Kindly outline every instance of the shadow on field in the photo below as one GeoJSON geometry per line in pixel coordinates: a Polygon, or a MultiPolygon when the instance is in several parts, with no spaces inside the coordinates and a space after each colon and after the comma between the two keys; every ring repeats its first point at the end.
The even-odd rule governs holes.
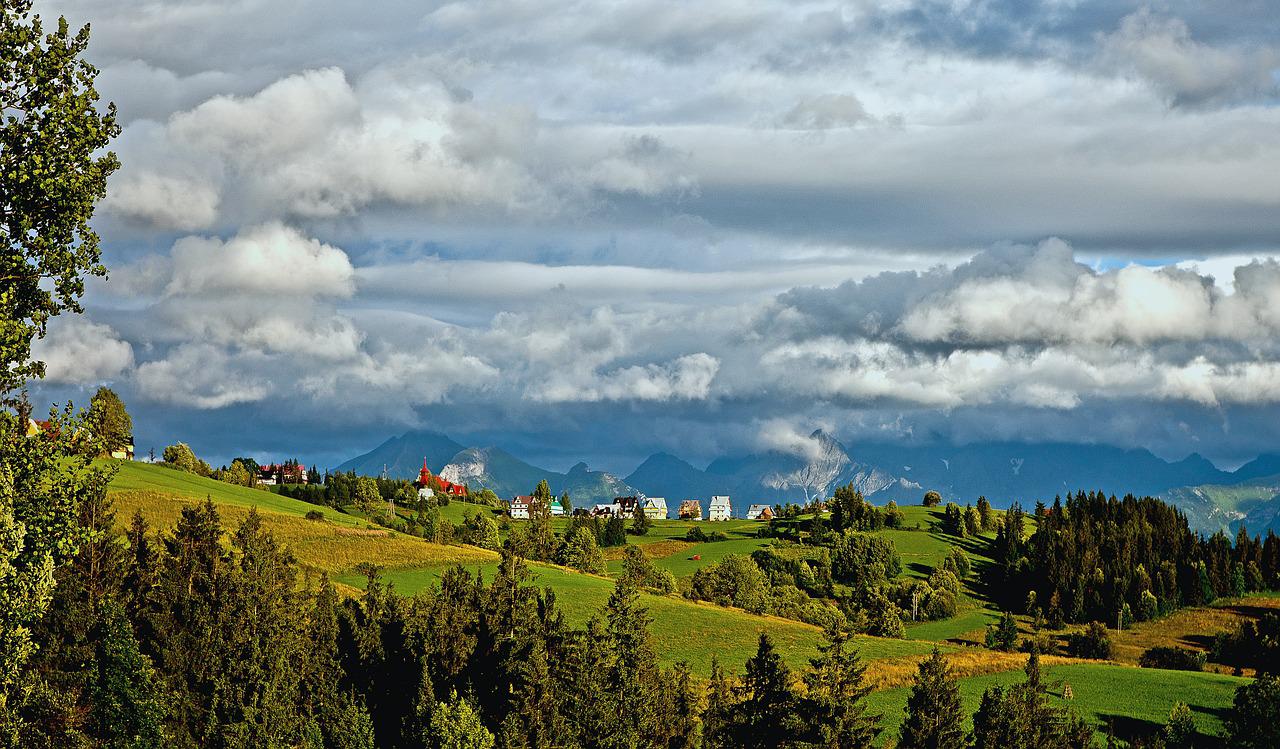
{"type": "Polygon", "coordinates": [[[1104,727],[1103,731],[1104,735],[1108,733],[1114,734],[1118,738],[1131,742],[1136,739],[1147,739],[1156,734],[1162,729],[1162,725],[1152,721],[1134,718],[1130,716],[1105,713],[1099,713],[1098,718],[1104,727]]]}
{"type": "MultiPolygon", "coordinates": [[[[1146,741],[1163,730],[1163,724],[1156,722],[1119,714],[1099,713],[1097,717],[1104,728],[1098,733],[1104,737],[1110,730],[1117,738],[1131,742],[1137,739],[1146,741]]],[[[1194,745],[1198,749],[1222,749],[1227,745],[1221,736],[1200,733],[1194,745]]],[[[1224,721],[1229,711],[1224,708],[1209,708],[1192,706],[1192,712],[1201,715],[1212,716],[1219,721],[1224,721]]]]}

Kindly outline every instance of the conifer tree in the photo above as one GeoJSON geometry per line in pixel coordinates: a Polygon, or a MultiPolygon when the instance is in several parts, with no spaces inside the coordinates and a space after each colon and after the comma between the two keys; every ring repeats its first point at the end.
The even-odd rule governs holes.
{"type": "Polygon", "coordinates": [[[881,716],[868,713],[864,701],[872,690],[865,678],[866,667],[861,662],[855,649],[851,646],[849,634],[844,628],[834,625],[826,629],[826,643],[819,645],[819,657],[812,659],[804,680],[807,688],[807,706],[800,712],[813,723],[807,732],[814,746],[829,749],[871,746],[882,731],[878,726],[881,716]]]}
{"type": "Polygon", "coordinates": [[[790,671],[776,651],[767,633],[761,633],[756,654],[747,661],[734,723],[734,731],[737,745],[751,749],[767,749],[794,745],[798,736],[797,709],[798,701],[792,687],[790,671]]]}
{"type": "Polygon", "coordinates": [[[112,599],[103,602],[98,623],[93,633],[96,650],[89,687],[90,703],[90,729],[99,745],[113,749],[159,749],[167,744],[163,728],[164,700],[150,661],[142,654],[123,607],[112,599]]]}
{"type": "Polygon", "coordinates": [[[967,744],[964,729],[964,717],[960,701],[958,684],[939,650],[935,646],[930,657],[921,662],[905,708],[906,715],[898,745],[900,749],[963,749],[967,744]]]}
{"type": "Polygon", "coordinates": [[[724,670],[713,654],[707,692],[706,705],[702,718],[702,729],[703,749],[728,749],[734,746],[734,716],[737,711],[737,700],[724,670]]]}

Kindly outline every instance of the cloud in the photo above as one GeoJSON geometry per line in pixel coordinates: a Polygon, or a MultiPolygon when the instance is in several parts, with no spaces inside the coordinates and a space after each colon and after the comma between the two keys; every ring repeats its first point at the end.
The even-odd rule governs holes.
{"type": "Polygon", "coordinates": [[[47,382],[87,385],[110,380],[123,375],[131,369],[134,361],[134,352],[130,343],[121,339],[116,331],[107,325],[93,322],[81,316],[65,315],[52,320],[45,338],[33,342],[32,357],[45,363],[47,382]]]}
{"type": "Polygon", "coordinates": [[[834,128],[850,127],[871,119],[858,98],[850,94],[824,94],[801,99],[782,117],[781,123],[784,127],[807,130],[828,130],[834,128]]]}
{"type": "Polygon", "coordinates": [[[135,375],[139,392],[147,400],[190,409],[207,410],[218,409],[241,403],[252,403],[264,400],[271,392],[270,384],[246,370],[251,362],[237,361],[217,347],[200,344],[183,344],[162,359],[145,362],[139,365],[135,375]]]}
{"type": "Polygon", "coordinates": [[[442,217],[473,212],[527,221],[591,209],[604,193],[630,194],[647,198],[693,190],[693,180],[681,171],[681,155],[653,136],[584,132],[574,134],[575,148],[565,148],[560,136],[549,133],[531,110],[517,106],[485,107],[407,64],[374,69],[354,86],[338,68],[310,70],[279,79],[251,96],[220,95],[172,116],[162,128],[143,123],[126,134],[126,164],[108,208],[135,220],[149,220],[159,227],[194,229],[213,227],[220,221],[247,223],[278,217],[319,220],[349,217],[378,207],[409,207],[435,212],[442,217]]]}
{"type": "Polygon", "coordinates": [[[545,381],[535,384],[530,396],[536,400],[546,402],[653,401],[659,402],[701,400],[709,396],[712,383],[720,366],[719,360],[702,352],[684,356],[668,362],[624,367],[602,373],[593,373],[576,381],[557,378],[553,375],[545,381]]]}
{"type": "Polygon", "coordinates": [[[104,209],[132,219],[148,223],[162,229],[193,230],[211,226],[216,219],[220,198],[217,189],[212,185],[196,179],[188,179],[168,174],[126,171],[120,177],[112,180],[108,198],[103,205],[104,209]]]}
{"type": "Polygon", "coordinates": [[[1150,8],[1145,7],[1123,18],[1116,32],[1101,36],[1100,45],[1103,61],[1147,79],[1177,106],[1200,106],[1239,101],[1251,101],[1274,97],[1280,90],[1276,76],[1280,68],[1280,48],[1273,45],[1238,44],[1212,46],[1193,39],[1188,23],[1178,18],[1157,16],[1150,8]]]}
{"type": "Polygon", "coordinates": [[[354,270],[343,250],[306,237],[297,230],[277,222],[243,229],[226,243],[215,237],[184,237],[176,242],[171,250],[172,275],[164,292],[166,296],[195,295],[222,297],[227,294],[246,293],[267,294],[274,298],[294,296],[322,297],[350,297],[354,290],[354,270]]]}
{"type": "Polygon", "coordinates": [[[776,417],[765,420],[759,424],[756,434],[756,446],[765,451],[773,451],[800,457],[808,461],[818,460],[823,454],[823,445],[812,436],[813,429],[803,430],[791,420],[784,417],[776,417]]]}

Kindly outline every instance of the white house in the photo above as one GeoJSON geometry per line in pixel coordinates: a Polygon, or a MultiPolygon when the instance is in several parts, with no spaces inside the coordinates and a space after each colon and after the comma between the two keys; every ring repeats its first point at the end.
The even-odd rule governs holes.
{"type": "Polygon", "coordinates": [[[530,511],[533,501],[533,497],[529,495],[520,495],[513,498],[510,503],[510,515],[512,519],[528,520],[530,517],[530,511]]]}
{"type": "Polygon", "coordinates": [[[651,519],[666,519],[668,515],[668,508],[665,498],[659,497],[650,497],[645,500],[644,509],[645,516],[651,519]]]}
{"type": "Polygon", "coordinates": [[[620,507],[614,503],[596,503],[592,511],[592,515],[603,517],[611,517],[621,515],[620,507]]]}
{"type": "Polygon", "coordinates": [[[773,517],[773,511],[771,506],[767,504],[754,504],[749,507],[746,516],[746,520],[770,521],[773,517]]]}
{"type": "Polygon", "coordinates": [[[732,510],[729,495],[716,495],[712,496],[708,514],[708,521],[722,521],[731,519],[732,515],[732,510]]]}

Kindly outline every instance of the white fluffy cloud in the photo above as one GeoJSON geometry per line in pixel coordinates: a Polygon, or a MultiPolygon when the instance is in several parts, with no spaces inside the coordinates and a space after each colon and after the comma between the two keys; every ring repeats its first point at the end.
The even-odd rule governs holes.
{"type": "Polygon", "coordinates": [[[51,382],[86,385],[116,378],[131,369],[134,361],[134,352],[129,342],[122,340],[117,332],[108,325],[96,323],[81,317],[63,316],[51,322],[46,336],[33,344],[33,357],[45,363],[47,380],[51,382]]]}
{"type": "Polygon", "coordinates": [[[167,296],[196,295],[220,297],[238,293],[266,294],[274,298],[296,296],[319,297],[349,297],[354,291],[354,271],[346,255],[342,250],[306,237],[297,230],[278,223],[271,223],[262,226],[248,227],[226,242],[214,237],[184,237],[174,244],[171,252],[172,276],[165,290],[167,296]]]}
{"type": "Polygon", "coordinates": [[[142,363],[137,368],[136,377],[139,394],[149,400],[180,407],[202,410],[218,409],[237,404],[258,402],[266,398],[271,392],[270,384],[248,370],[257,362],[236,361],[224,351],[214,346],[197,344],[185,344],[175,349],[167,358],[142,363]]]}
{"type": "Polygon", "coordinates": [[[258,221],[280,216],[317,220],[348,217],[382,206],[410,207],[443,217],[477,211],[527,221],[590,209],[596,192],[655,196],[694,189],[693,179],[681,172],[681,156],[651,136],[588,132],[575,134],[571,149],[527,108],[516,106],[485,107],[460,96],[413,65],[403,64],[372,70],[356,85],[338,68],[311,70],[282,78],[250,96],[217,95],[191,109],[175,113],[162,128],[143,122],[127,133],[125,167],[107,207],[125,216],[169,228],[192,229],[211,227],[219,221],[258,221]]]}

